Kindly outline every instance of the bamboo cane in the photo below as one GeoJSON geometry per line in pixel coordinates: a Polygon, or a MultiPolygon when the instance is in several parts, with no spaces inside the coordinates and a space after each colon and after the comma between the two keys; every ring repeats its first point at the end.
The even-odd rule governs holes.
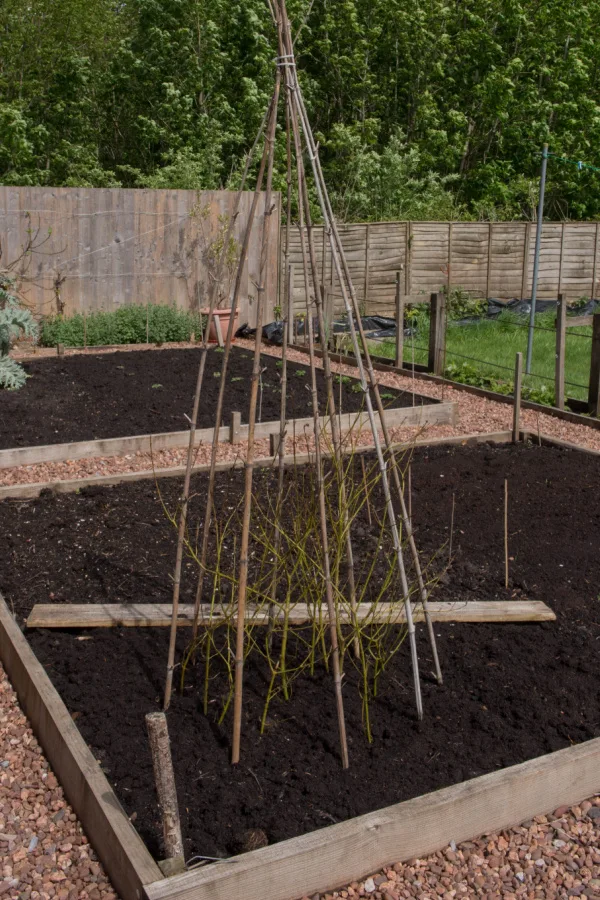
{"type": "MultiPolygon", "coordinates": [[[[204,375],[208,351],[208,344],[210,329],[218,288],[223,272],[228,246],[239,211],[242,195],[254,153],[266,123],[266,114],[246,160],[239,191],[236,196],[233,212],[228,225],[214,280],[210,287],[208,316],[203,336],[202,349],[198,371],[190,429],[183,490],[179,520],[175,567],[173,579],[173,611],[171,625],[163,706],[166,711],[169,707],[171,696],[174,667],[183,552],[188,511],[190,487],[194,456],[195,435],[204,375]]],[[[235,317],[231,315],[231,324],[235,317]]]]}
{"type": "MultiPolygon", "coordinates": [[[[265,211],[262,241],[260,274],[257,292],[256,330],[253,371],[251,386],[248,427],[248,438],[245,475],[244,506],[238,572],[237,611],[235,657],[234,703],[232,749],[232,764],[239,763],[240,758],[243,682],[245,619],[248,572],[248,555],[252,501],[252,491],[254,452],[254,439],[258,390],[261,366],[262,322],[264,296],[268,277],[268,260],[271,236],[270,217],[273,211],[271,207],[274,154],[278,104],[281,80],[281,70],[278,65],[276,76],[274,95],[266,145],[268,145],[268,161],[265,197],[265,211]]],[[[281,27],[278,19],[278,32],[281,27]]]]}
{"type": "Polygon", "coordinates": [[[316,371],[312,322],[312,312],[310,305],[309,275],[304,237],[304,218],[306,210],[303,200],[303,165],[299,133],[291,101],[289,73],[286,66],[286,83],[289,98],[297,168],[299,207],[299,226],[305,287],[305,295],[307,299],[307,313],[304,337],[308,336],[311,377],[311,397],[313,416],[313,426],[315,441],[315,464],[319,502],[319,522],[322,546],[326,601],[328,610],[334,686],[342,762],[343,767],[347,768],[349,764],[343,702],[341,686],[341,672],[338,639],[337,615],[333,598],[327,527],[322,457],[320,444],[319,411],[316,384],[316,371]]]}
{"type": "MultiPolygon", "coordinates": [[[[320,200],[324,201],[323,210],[329,232],[333,256],[333,238],[337,246],[336,266],[349,319],[355,354],[359,356],[352,314],[356,316],[357,325],[366,365],[369,383],[374,395],[388,455],[391,459],[396,491],[400,501],[403,523],[407,530],[411,553],[417,573],[420,593],[426,621],[429,638],[436,668],[436,677],[440,684],[442,679],[432,621],[428,611],[427,594],[423,581],[418,553],[406,512],[400,480],[384,415],[384,411],[363,328],[356,294],[331,207],[319,160],[318,154],[304,105],[301,92],[296,79],[295,88],[295,98],[301,111],[303,123],[320,200]],[[341,262],[350,295],[348,300],[339,270],[341,262]],[[349,300],[353,308],[351,312],[349,300]]],[[[416,648],[411,641],[413,662],[417,661],[416,648]]],[[[374,433],[374,440],[377,446],[378,436],[374,433]]],[[[362,367],[362,361],[358,360],[359,371],[362,367]]],[[[371,400],[366,397],[368,409],[371,400]]],[[[370,416],[372,427],[374,420],[370,416]]]]}
{"type": "MultiPolygon", "coordinates": [[[[349,298],[344,280],[347,276],[341,260],[345,258],[325,187],[314,140],[302,98],[300,87],[294,70],[290,69],[293,80],[291,96],[301,122],[311,161],[319,202],[329,236],[333,262],[335,267],[349,321],[351,338],[359,372],[359,377],[368,413],[380,470],[383,489],[403,592],[411,652],[417,713],[420,720],[423,715],[415,629],[403,555],[387,475],[387,466],[383,455],[373,408],[353,317],[357,317],[365,358],[371,363],[354,291],[349,298]]],[[[285,0],[280,0],[280,7],[283,11],[286,42],[286,53],[289,59],[294,59],[288,18],[285,9],[285,0]]],[[[384,417],[381,413],[379,418],[383,421],[384,417]]]]}
{"type": "MultiPolygon", "coordinates": [[[[201,606],[208,549],[209,532],[212,515],[217,456],[219,445],[218,437],[222,416],[226,383],[226,376],[233,335],[233,327],[241,286],[242,275],[248,251],[252,228],[261,191],[268,155],[268,143],[265,141],[254,194],[248,217],[236,278],[232,300],[232,312],[229,322],[225,342],[215,420],[215,427],[211,455],[201,550],[199,568],[200,568],[195,599],[191,646],[195,646],[198,630],[198,617],[201,606]]],[[[269,118],[272,114],[274,96],[268,110],[269,118]]]]}
{"type": "MultiPolygon", "coordinates": [[[[325,340],[324,289],[318,290],[319,277],[308,191],[303,161],[298,115],[294,105],[290,102],[290,115],[294,138],[298,177],[298,202],[303,211],[314,290],[316,308],[321,341],[323,370],[326,386],[328,413],[331,419],[331,427],[334,456],[340,489],[340,513],[345,534],[347,576],[350,596],[350,607],[354,613],[356,607],[356,594],[353,553],[350,524],[348,518],[347,496],[342,467],[342,441],[336,413],[333,385],[333,374],[331,369],[328,346],[325,340]]],[[[292,67],[288,61],[286,68],[286,85],[291,102],[294,88],[291,76],[292,67]]],[[[360,654],[358,639],[356,636],[353,643],[356,659],[360,654]]],[[[308,280],[305,275],[306,298],[308,304],[308,280]]],[[[306,266],[306,256],[303,251],[303,265],[306,266]]],[[[300,235],[302,240],[303,232],[301,228],[300,235]]],[[[357,621],[353,625],[356,630],[357,621]]]]}

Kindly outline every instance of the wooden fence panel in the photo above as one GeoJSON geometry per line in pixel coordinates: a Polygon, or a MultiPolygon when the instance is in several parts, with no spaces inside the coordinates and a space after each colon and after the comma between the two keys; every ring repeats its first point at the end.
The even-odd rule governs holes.
{"type": "MultiPolygon", "coordinates": [[[[463,289],[475,297],[530,298],[535,246],[535,223],[515,222],[385,222],[339,226],[357,296],[368,314],[395,315],[395,273],[404,265],[402,285],[407,303],[428,301],[430,294],[452,287],[463,289]]],[[[600,295],[600,224],[586,222],[548,223],[543,225],[538,292],[540,299],[555,299],[560,292],[569,300],[600,295]]],[[[290,261],[295,264],[295,310],[297,314],[305,312],[306,308],[300,237],[296,227],[292,232],[290,261]]],[[[331,278],[331,253],[326,247],[326,283],[334,286],[336,315],[342,311],[337,278],[331,278]]],[[[321,267],[323,240],[321,225],[314,228],[317,256],[321,267]]]]}
{"type": "MultiPolygon", "coordinates": [[[[209,284],[205,247],[217,234],[223,217],[231,216],[236,196],[235,192],[206,191],[22,187],[0,186],[0,242],[3,266],[17,258],[27,239],[27,228],[39,229],[39,239],[50,234],[40,252],[31,254],[26,269],[27,280],[24,291],[31,306],[40,314],[56,313],[61,302],[66,314],[83,311],[110,310],[132,303],[158,303],[198,309],[206,304],[209,284]]],[[[252,234],[240,300],[240,320],[254,324],[256,288],[260,269],[260,245],[264,219],[264,195],[259,204],[252,234]]],[[[272,238],[268,270],[266,322],[272,319],[278,292],[279,264],[280,196],[275,194],[276,208],[271,218],[272,238]]],[[[253,194],[244,193],[234,231],[235,238],[241,245],[253,194]]]]}

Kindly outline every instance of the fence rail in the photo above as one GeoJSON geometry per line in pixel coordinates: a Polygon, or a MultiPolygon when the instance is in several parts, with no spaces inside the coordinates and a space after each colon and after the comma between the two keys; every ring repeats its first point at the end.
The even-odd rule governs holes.
{"type": "MultiPolygon", "coordinates": [[[[476,296],[506,298],[528,298],[531,294],[536,223],[508,222],[489,223],[469,222],[386,222],[339,226],[355,288],[367,314],[395,315],[396,273],[402,267],[402,289],[406,302],[429,300],[429,294],[454,287],[460,287],[476,296]]],[[[538,289],[538,297],[555,299],[560,292],[569,300],[585,296],[592,297],[600,292],[599,240],[600,222],[547,222],[543,226],[538,289]]],[[[321,225],[313,228],[320,281],[335,295],[335,313],[342,312],[342,305],[337,278],[332,266],[331,253],[321,225]]],[[[291,229],[290,262],[295,268],[294,289],[296,313],[301,314],[306,308],[299,229],[291,229]]],[[[282,235],[282,265],[285,240],[282,235]]]]}
{"type": "MultiPolygon", "coordinates": [[[[210,273],[206,249],[233,210],[236,192],[214,191],[19,187],[0,186],[0,266],[6,266],[19,258],[31,232],[38,233],[38,247],[22,262],[27,278],[23,289],[29,303],[38,313],[109,311],[127,304],[161,303],[197,310],[206,304],[210,273]]],[[[264,217],[264,194],[255,218],[240,295],[240,321],[254,323],[256,286],[259,280],[260,248],[264,217]]],[[[278,290],[278,241],[273,239],[266,294],[266,322],[272,318],[278,290]]],[[[244,193],[234,228],[234,237],[241,245],[253,193],[244,193]]],[[[278,194],[275,213],[269,220],[276,235],[280,234],[278,194]]]]}

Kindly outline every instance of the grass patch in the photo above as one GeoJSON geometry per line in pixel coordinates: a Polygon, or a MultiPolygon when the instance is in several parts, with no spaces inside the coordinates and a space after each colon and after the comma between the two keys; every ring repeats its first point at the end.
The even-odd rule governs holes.
{"type": "MultiPolygon", "coordinates": [[[[527,344],[527,318],[504,311],[496,320],[481,319],[470,325],[458,325],[448,322],[446,342],[446,375],[454,380],[485,387],[505,393],[512,393],[515,356],[520,350],[525,360],[527,344]]],[[[554,398],[555,334],[555,311],[536,315],[536,329],[533,337],[532,374],[523,378],[524,397],[551,404],[554,398]]],[[[567,328],[565,355],[565,392],[569,396],[583,400],[587,399],[591,352],[591,327],[567,328]]],[[[414,339],[414,363],[426,365],[428,357],[428,315],[420,315],[416,323],[417,329],[414,339]]],[[[395,358],[395,341],[372,342],[372,354],[389,358],[395,358]]],[[[413,337],[405,337],[403,361],[410,363],[413,358],[413,337]]]]}

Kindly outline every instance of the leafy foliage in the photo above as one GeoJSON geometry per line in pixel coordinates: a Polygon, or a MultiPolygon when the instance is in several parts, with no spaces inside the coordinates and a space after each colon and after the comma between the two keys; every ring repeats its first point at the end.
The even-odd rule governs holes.
{"type": "Polygon", "coordinates": [[[0,388],[13,390],[22,387],[28,377],[22,367],[14,360],[8,356],[12,339],[22,334],[32,338],[37,338],[37,325],[30,311],[23,306],[15,291],[15,280],[10,276],[0,273],[0,388]]]}
{"type": "MultiPolygon", "coordinates": [[[[600,21],[600,0],[452,0],[290,0],[288,5],[297,25],[312,7],[296,45],[310,113],[319,137],[323,163],[338,214],[349,219],[481,217],[499,218],[531,217],[535,203],[541,144],[547,140],[556,154],[597,164],[600,141],[600,81],[597,74],[600,21]]],[[[271,89],[275,39],[265,0],[132,0],[126,4],[105,0],[3,0],[0,16],[0,182],[18,184],[211,188],[237,183],[241,159],[259,123],[271,89]]],[[[599,174],[550,161],[547,214],[585,219],[600,216],[599,174]]],[[[278,151],[276,187],[284,187],[283,151],[278,151]]]]}
{"type": "Polygon", "coordinates": [[[41,329],[40,342],[42,346],[56,346],[59,342],[68,347],[84,347],[84,335],[87,346],[100,346],[110,344],[127,344],[146,343],[148,322],[148,341],[157,343],[185,341],[189,340],[192,333],[200,336],[202,332],[202,317],[197,314],[167,306],[150,304],[125,306],[111,312],[99,311],[86,316],[85,323],[83,315],[77,314],[69,317],[55,316],[44,319],[41,329]]]}

